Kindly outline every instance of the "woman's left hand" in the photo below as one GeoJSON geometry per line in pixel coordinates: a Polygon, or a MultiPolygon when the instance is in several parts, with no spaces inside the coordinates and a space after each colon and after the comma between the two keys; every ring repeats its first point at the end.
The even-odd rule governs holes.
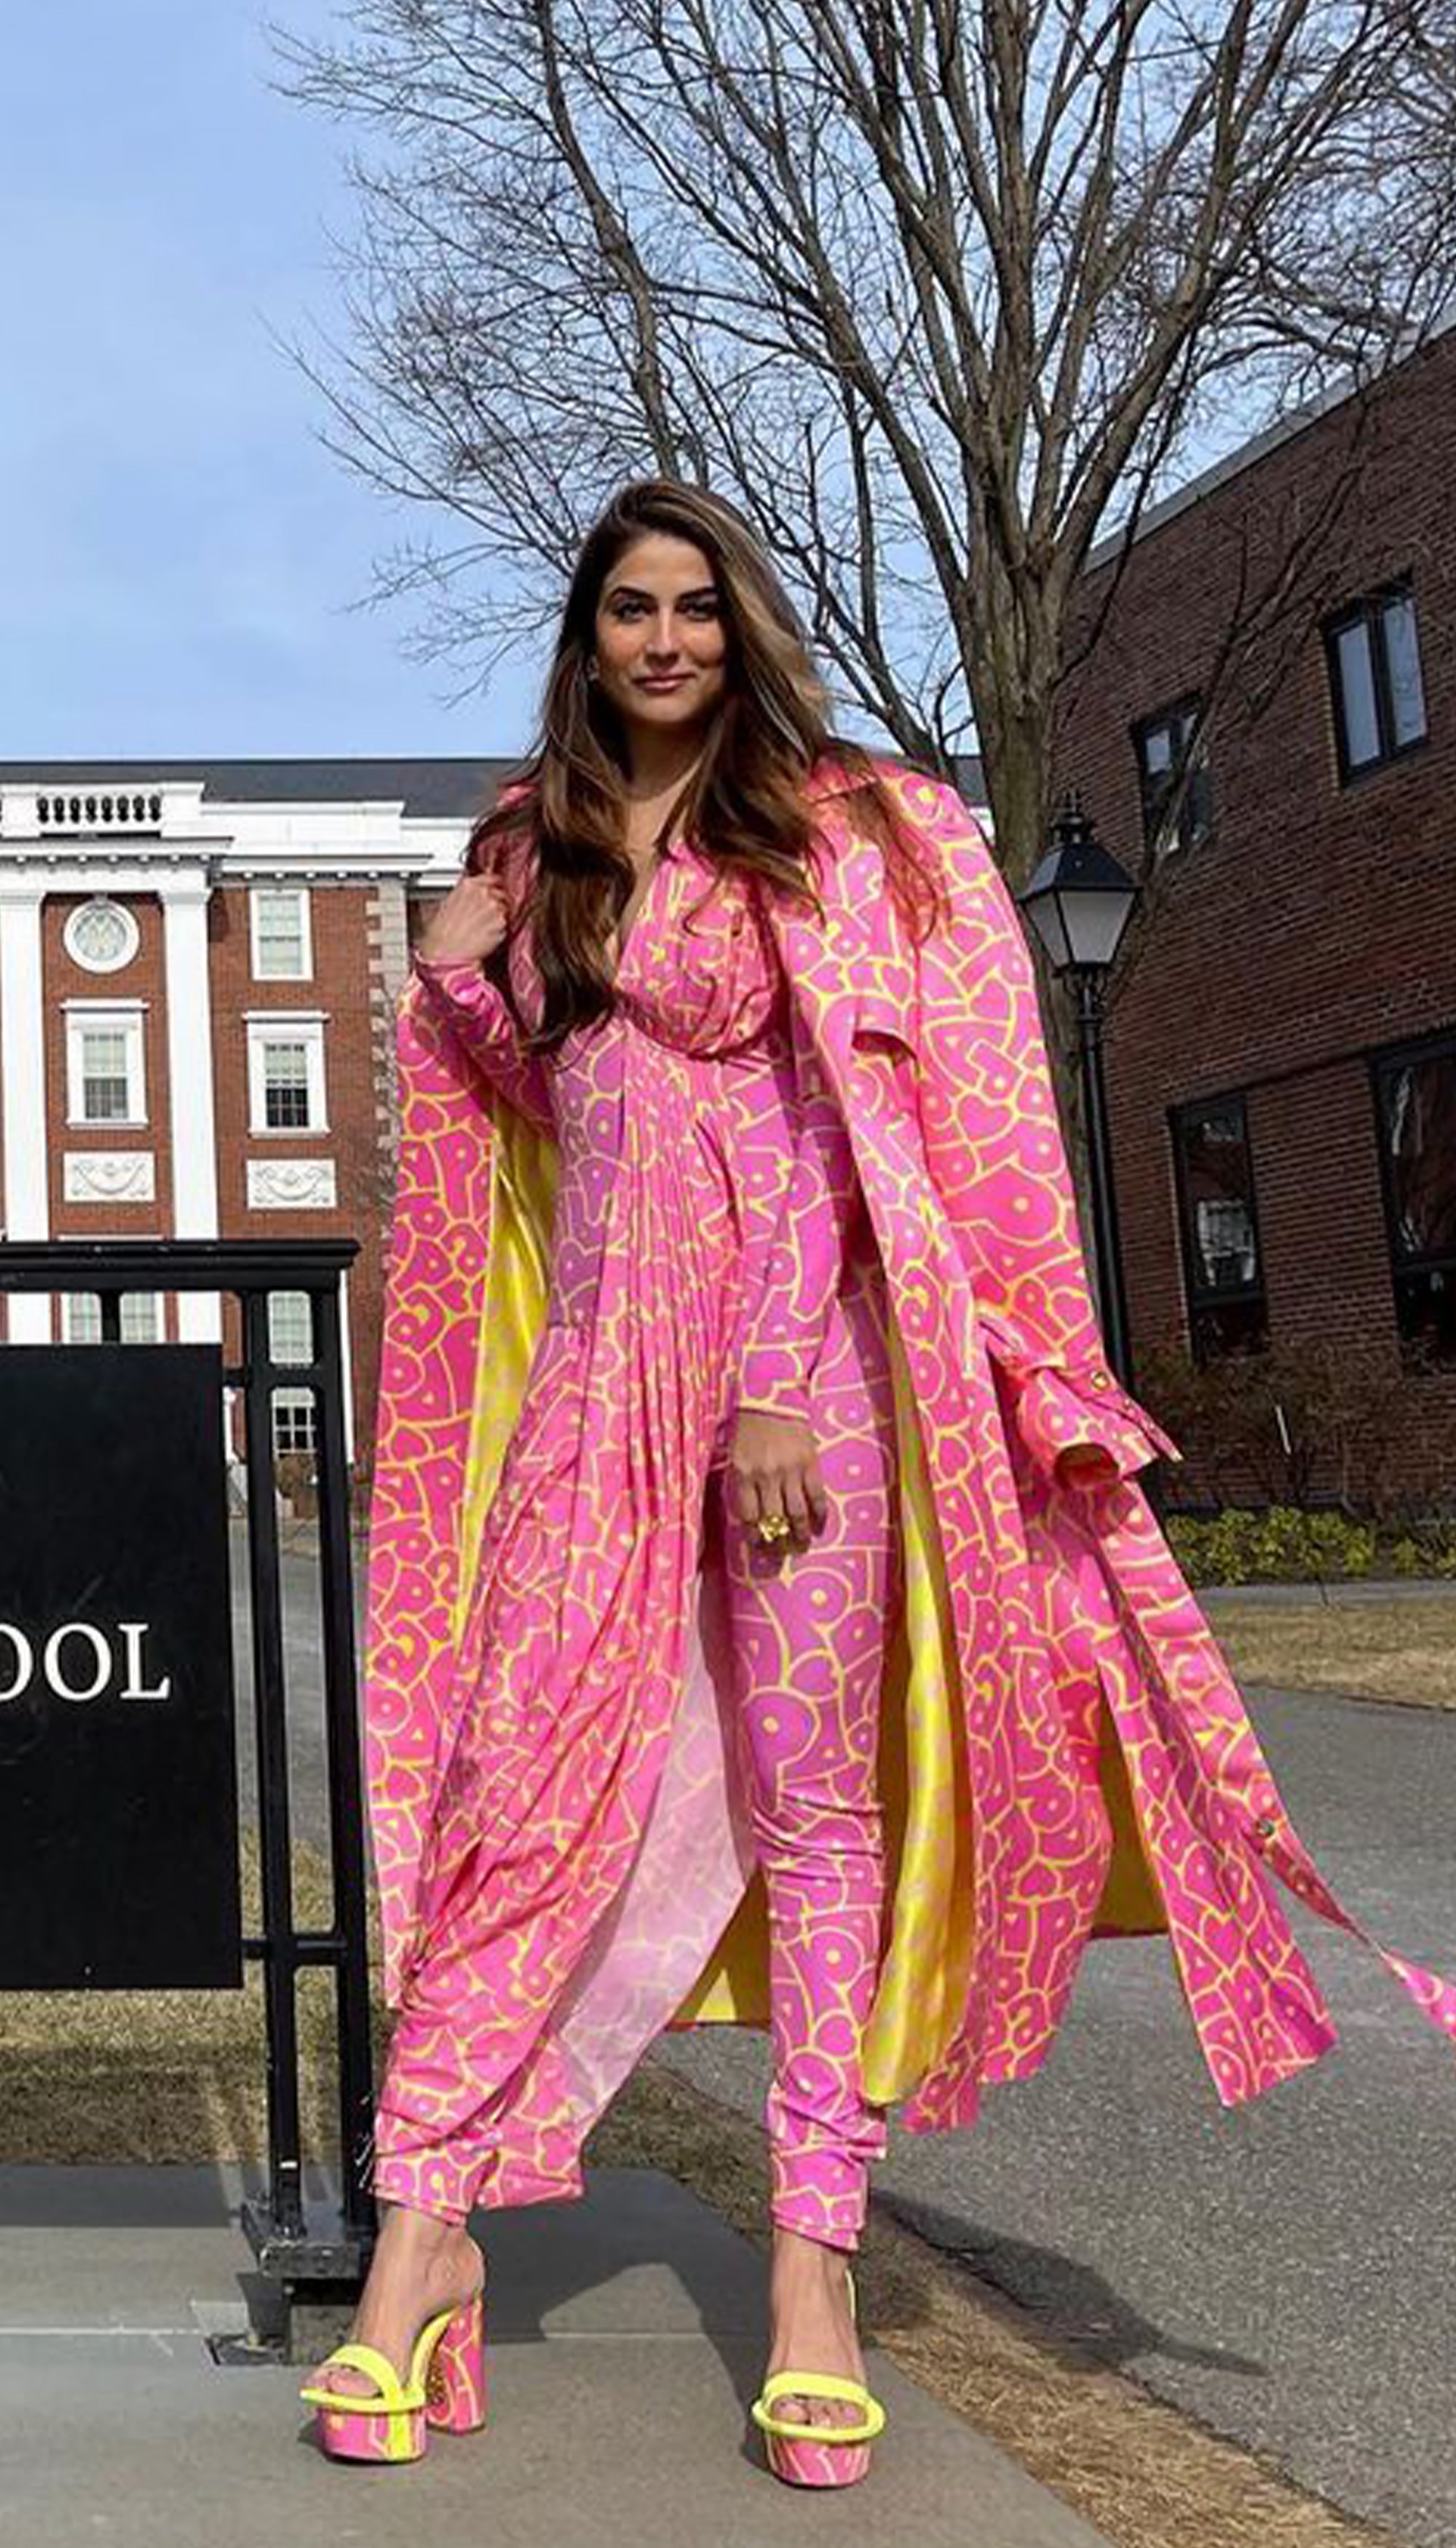
{"type": "MultiPolygon", "coordinates": [[[[804,1549],[828,1519],[828,1502],[812,1427],[804,1419],[765,1410],[741,1409],[737,1417],[729,1456],[738,1518],[757,1541],[759,1520],[781,1513],[789,1521],[793,1547],[804,1549]]],[[[780,1538],[779,1547],[791,1544],[780,1538]]]]}

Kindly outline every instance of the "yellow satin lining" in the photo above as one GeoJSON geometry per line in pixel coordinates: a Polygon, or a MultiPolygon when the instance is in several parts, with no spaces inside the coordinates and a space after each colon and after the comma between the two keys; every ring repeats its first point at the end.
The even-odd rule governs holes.
{"type": "MultiPolygon", "coordinates": [[[[888,1913],[879,1984],[864,2040],[864,2088],[870,2103],[889,2104],[907,2096],[955,2037],[964,2004],[972,1942],[973,1831],[957,1657],[946,1572],[903,1343],[891,1308],[889,1331],[898,1447],[905,1600],[902,1623],[886,1659],[877,1767],[885,1825],[888,1913]]],[[[488,1099],[493,1125],[490,1245],[482,1301],[473,1421],[462,1508],[463,1545],[454,1626],[463,1629],[486,1520],[545,1318],[551,1228],[561,1164],[557,1141],[493,1092],[488,1099]]],[[[673,2023],[768,2024],[767,1915],[762,1880],[757,1874],[673,2023]]],[[[1104,1905],[1114,1926],[1139,1929],[1164,1925],[1142,1860],[1119,1746],[1115,1738],[1104,1748],[1103,1781],[1120,1843],[1104,1905]]]]}
{"type": "Polygon", "coordinates": [[[560,1169],[560,1148],[555,1138],[491,1091],[485,1100],[492,1124],[489,1242],[476,1356],[472,1421],[461,1514],[463,1538],[452,1633],[458,1643],[469,1610],[485,1523],[523,1398],[532,1357],[545,1321],[549,1280],[549,1247],[560,1169]]]}

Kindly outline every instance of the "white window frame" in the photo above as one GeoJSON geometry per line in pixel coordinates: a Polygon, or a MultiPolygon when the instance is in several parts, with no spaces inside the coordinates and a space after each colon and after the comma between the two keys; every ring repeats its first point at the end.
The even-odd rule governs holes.
{"type": "Polygon", "coordinates": [[[267,1295],[268,1340],[269,1359],[283,1368],[310,1363],[316,1358],[313,1350],[304,1355],[284,1354],[280,1349],[280,1331],[283,1321],[279,1304],[303,1302],[312,1344],[315,1329],[313,1296],[306,1291],[282,1289],[267,1295]]]}
{"type": "Polygon", "coordinates": [[[144,1016],[148,1003],[142,1000],[70,999],[62,1002],[66,1036],[66,1098],[68,1127],[100,1131],[144,1128],[148,1122],[145,1072],[144,1016]],[[84,1032],[97,1029],[124,1034],[129,1112],[123,1117],[90,1118],[84,1111],[84,1032]]]}
{"type": "Polygon", "coordinates": [[[302,1456],[317,1459],[319,1447],[319,1434],[318,1401],[313,1391],[306,1387],[279,1387],[270,1394],[270,1430],[273,1458],[302,1456]],[[280,1441],[280,1415],[307,1414],[311,1438],[308,1444],[285,1451],[280,1441]]]}
{"type": "MultiPolygon", "coordinates": [[[[278,1434],[278,1416],[309,1415],[309,1440],[304,1447],[304,1456],[316,1461],[318,1456],[318,1400],[313,1390],[288,1386],[270,1391],[270,1435],[273,1439],[273,1458],[299,1457],[299,1452],[284,1452],[278,1434]]],[[[270,1292],[268,1299],[268,1361],[289,1372],[297,1359],[278,1350],[282,1320],[277,1302],[304,1302],[312,1347],[305,1359],[311,1364],[318,1348],[318,1330],[312,1292],[270,1292]]]]}
{"type": "MultiPolygon", "coordinates": [[[[165,1320],[162,1294],[152,1291],[122,1295],[124,1324],[127,1303],[133,1300],[142,1300],[151,1303],[153,1332],[145,1337],[129,1337],[124,1334],[121,1340],[127,1343],[160,1343],[165,1341],[165,1320]]],[[[97,1337],[79,1337],[75,1331],[75,1302],[80,1299],[95,1299],[100,1304],[100,1296],[82,1291],[78,1293],[64,1292],[60,1294],[61,1314],[61,1341],[68,1343],[102,1341],[98,1327],[97,1337]]]]}
{"type": "Polygon", "coordinates": [[[327,1119],[324,1045],[325,1013],[271,1011],[245,1013],[247,1044],[250,1138],[266,1139],[311,1138],[329,1130],[327,1119]],[[304,1125],[272,1127],[267,1124],[264,1053],[268,1043],[299,1043],[305,1046],[309,1095],[309,1122],[304,1125]]]}
{"type": "Polygon", "coordinates": [[[250,958],[252,979],[260,981],[311,980],[314,975],[311,893],[307,886],[294,884],[286,879],[261,880],[249,888],[250,958]],[[261,949],[260,904],[265,895],[293,895],[300,907],[301,965],[299,970],[289,972],[263,971],[261,949]]]}

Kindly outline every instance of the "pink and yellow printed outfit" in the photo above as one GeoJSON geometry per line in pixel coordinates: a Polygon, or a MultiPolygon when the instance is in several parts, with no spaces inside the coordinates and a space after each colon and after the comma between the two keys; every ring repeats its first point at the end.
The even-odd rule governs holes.
{"type": "MultiPolygon", "coordinates": [[[[773,2026],[775,2070],[769,2111],[775,2219],[853,2247],[890,2104],[913,2131],[970,2124],[983,2082],[1025,2077],[1046,2057],[1089,1937],[1163,1930],[1220,2097],[1232,2106],[1320,2056],[1335,2035],[1271,1880],[1359,1936],[1295,1835],[1224,1660],[1135,1477],[1170,1440],[1107,1369],[1092,1310],[1026,946],[1003,879],[956,791],[891,763],[882,772],[949,890],[950,923],[916,948],[887,894],[879,847],[856,826],[847,774],[830,762],[812,774],[824,913],[750,889],[681,843],[654,875],[620,961],[616,1014],[542,1063],[521,1056],[501,998],[476,967],[417,970],[400,1003],[401,1139],[372,1508],[365,1728],[390,2004],[399,2012],[375,2130],[378,2191],[438,2214],[580,2194],[584,2134],[663,2027],[727,2020],[773,2026]],[[722,1464],[738,1405],[792,1407],[813,1422],[830,1501],[830,1526],[808,1551],[764,1552],[730,1512],[722,1464]],[[1061,1454],[1090,1444],[1102,1465],[1071,1470],[1061,1454]]],[[[1456,2040],[1452,1985],[1381,1950],[1430,2019],[1456,2040]]],[[[523,1015],[539,993],[524,936],[509,958],[523,1015]]]]}
{"type": "MultiPolygon", "coordinates": [[[[883,2147],[884,2122],[861,2097],[857,2052],[877,1970],[883,1865],[875,1762],[882,1652],[894,1625],[893,1410],[882,1285],[845,1128],[831,1102],[803,1095],[808,1057],[794,1052],[792,1008],[774,945],[744,886],[679,841],[654,873],[615,973],[616,1010],[599,1031],[575,1033],[548,1067],[523,1059],[505,1000],[477,964],[415,966],[436,1012],[489,1082],[560,1142],[545,1320],[484,1536],[465,1707],[440,1783],[419,1909],[429,1937],[395,2033],[376,2136],[376,2188],[390,2199],[456,2218],[522,2185],[507,2166],[526,2051],[625,1880],[672,1731],[672,1678],[684,1652],[702,1543],[712,1534],[753,1848],[768,1884],[775,2064],[769,2109],[776,2220],[825,2239],[854,2244],[863,2219],[867,2161],[883,2147]],[[746,1534],[729,1501],[725,1463],[738,1403],[799,1413],[814,1424],[831,1521],[809,1550],[778,1557],[746,1534]],[[673,1621],[655,1684],[640,1674],[642,1622],[673,1621]]],[[[523,937],[513,946],[514,987],[526,1018],[539,1018],[540,985],[523,937]]]]}

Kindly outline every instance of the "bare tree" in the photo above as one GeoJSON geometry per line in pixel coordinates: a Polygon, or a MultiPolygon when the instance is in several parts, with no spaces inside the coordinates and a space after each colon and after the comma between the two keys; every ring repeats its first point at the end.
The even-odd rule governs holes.
{"type": "Polygon", "coordinates": [[[753,516],[797,592],[839,697],[904,750],[948,769],[973,733],[982,753],[1003,864],[1019,880],[1037,854],[1048,812],[1054,706],[1083,567],[1098,536],[1134,529],[1148,497],[1232,417],[1237,430],[1337,381],[1370,381],[1448,297],[1453,247],[1452,0],[357,0],[331,45],[275,33],[285,89],[365,130],[351,164],[360,224],[340,252],[346,276],[347,341],[302,358],[331,406],[330,444],[371,480],[449,524],[382,562],[378,589],[421,598],[420,648],[455,658],[477,681],[552,611],[582,529],[614,484],[644,470],[713,483],[753,516]]]}

